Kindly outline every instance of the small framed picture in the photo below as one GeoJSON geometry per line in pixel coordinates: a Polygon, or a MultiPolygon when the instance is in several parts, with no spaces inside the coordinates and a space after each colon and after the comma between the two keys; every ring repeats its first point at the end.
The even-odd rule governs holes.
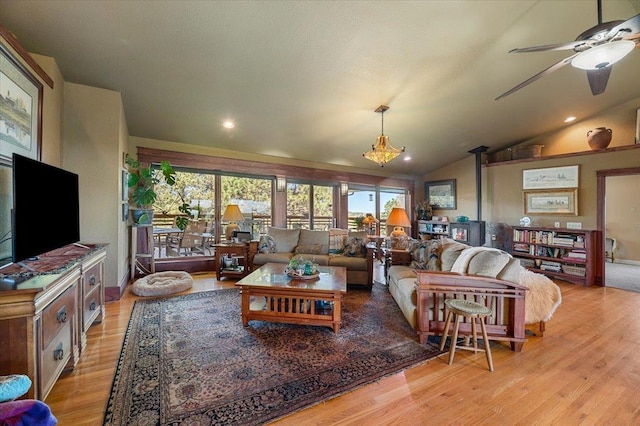
{"type": "Polygon", "coordinates": [[[578,215],[578,189],[558,189],[551,191],[524,191],[524,214],[571,215],[578,215]]]}
{"type": "Polygon", "coordinates": [[[122,179],[121,198],[122,201],[128,201],[128,176],[129,176],[128,172],[123,170],[121,174],[122,179]]]}

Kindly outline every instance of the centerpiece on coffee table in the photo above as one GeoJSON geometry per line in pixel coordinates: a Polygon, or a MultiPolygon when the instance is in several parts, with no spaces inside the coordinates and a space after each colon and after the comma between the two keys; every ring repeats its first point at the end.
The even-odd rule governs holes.
{"type": "Polygon", "coordinates": [[[287,276],[297,279],[313,279],[319,276],[318,266],[319,265],[309,260],[307,260],[300,256],[295,256],[297,257],[292,258],[287,266],[284,271],[287,276]]]}

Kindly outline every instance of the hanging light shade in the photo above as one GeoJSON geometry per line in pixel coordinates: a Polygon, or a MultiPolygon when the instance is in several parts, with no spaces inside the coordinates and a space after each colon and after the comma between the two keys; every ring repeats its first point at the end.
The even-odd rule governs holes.
{"type": "Polygon", "coordinates": [[[382,167],[387,163],[397,157],[403,152],[405,151],[405,147],[399,148],[394,148],[389,141],[389,137],[384,134],[384,121],[383,116],[385,111],[389,109],[389,107],[385,105],[381,105],[374,111],[381,113],[381,135],[377,137],[376,143],[372,145],[372,150],[364,153],[363,156],[368,159],[375,162],[382,167]]]}
{"type": "Polygon", "coordinates": [[[623,58],[635,48],[635,42],[628,40],[621,40],[597,46],[582,52],[571,61],[572,66],[585,70],[594,70],[601,69],[614,64],[623,58]]]}

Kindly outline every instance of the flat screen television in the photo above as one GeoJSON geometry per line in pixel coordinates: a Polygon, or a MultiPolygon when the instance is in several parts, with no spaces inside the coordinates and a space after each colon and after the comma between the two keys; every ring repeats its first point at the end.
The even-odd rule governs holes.
{"type": "Polygon", "coordinates": [[[12,259],[14,263],[30,259],[57,248],[80,241],[79,204],[79,183],[77,174],[13,153],[13,169],[12,173],[13,183],[12,240],[12,259]]]}

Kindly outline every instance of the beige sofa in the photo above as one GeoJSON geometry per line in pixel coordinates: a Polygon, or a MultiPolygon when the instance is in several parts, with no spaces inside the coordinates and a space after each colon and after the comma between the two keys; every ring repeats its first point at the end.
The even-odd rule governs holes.
{"type": "Polygon", "coordinates": [[[323,231],[300,229],[289,229],[273,227],[269,227],[267,235],[261,238],[258,247],[259,252],[254,256],[252,269],[268,263],[287,263],[295,256],[299,255],[320,265],[329,266],[342,266],[347,268],[347,284],[371,288],[373,280],[373,265],[374,249],[368,246],[365,232],[356,232],[339,229],[332,229],[323,231]]]}
{"type": "MultiPolygon", "coordinates": [[[[525,328],[530,328],[540,336],[544,330],[544,325],[551,317],[561,302],[560,288],[545,276],[531,272],[520,266],[519,261],[506,252],[486,247],[471,247],[449,239],[427,241],[410,241],[411,264],[406,265],[391,265],[386,273],[389,290],[405,317],[418,334],[422,343],[431,335],[440,335],[444,327],[445,317],[443,302],[448,297],[465,298],[484,303],[494,309],[494,314],[487,320],[487,330],[492,339],[509,341],[513,350],[520,351],[525,340],[525,328]]],[[[462,324],[460,332],[469,333],[469,324],[462,324]]]]}

